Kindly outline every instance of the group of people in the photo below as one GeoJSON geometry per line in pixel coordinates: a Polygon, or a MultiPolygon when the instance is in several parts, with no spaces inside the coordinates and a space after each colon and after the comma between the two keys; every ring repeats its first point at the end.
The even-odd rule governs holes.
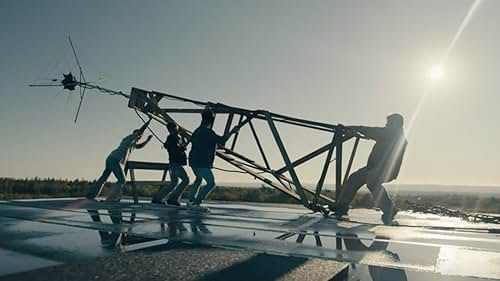
{"type": "MultiPolygon", "coordinates": [[[[217,135],[211,128],[215,118],[215,114],[211,109],[203,110],[201,124],[193,133],[190,140],[191,148],[189,155],[189,164],[196,178],[192,186],[192,191],[189,197],[188,208],[204,211],[209,209],[200,205],[216,185],[212,169],[217,145],[224,145],[228,138],[240,128],[236,127],[225,136],[217,135]],[[207,183],[203,188],[199,188],[203,180],[207,183]]],[[[170,121],[166,126],[169,133],[164,145],[169,155],[170,184],[162,187],[152,197],[152,203],[163,204],[163,199],[167,197],[166,204],[180,206],[180,198],[190,182],[188,174],[184,168],[188,163],[188,158],[186,154],[186,149],[189,142],[184,138],[180,136],[178,125],[170,121]]],[[[144,142],[138,142],[149,124],[150,120],[140,128],[135,130],[123,139],[118,147],[110,153],[106,160],[104,172],[91,188],[85,198],[93,200],[99,195],[105,182],[112,172],[118,181],[111,189],[105,201],[110,202],[116,202],[120,201],[125,182],[124,174],[120,165],[126,162],[131,151],[136,148],[141,149],[152,139],[150,134],[144,142]]]]}
{"type": "MultiPolygon", "coordinates": [[[[404,119],[399,113],[388,115],[385,127],[347,126],[342,126],[346,135],[357,134],[376,142],[369,156],[366,166],[351,174],[346,183],[342,188],[335,204],[330,206],[330,210],[334,211],[338,218],[347,215],[350,204],[359,189],[366,184],[373,197],[375,206],[383,210],[382,220],[386,223],[391,223],[397,212],[397,208],[382,184],[393,180],[398,176],[407,142],[403,128],[404,119]]],[[[193,133],[190,140],[191,148],[189,155],[189,165],[196,178],[193,184],[187,207],[200,210],[207,210],[207,208],[200,205],[216,185],[212,171],[216,146],[223,145],[232,133],[236,132],[239,128],[235,128],[225,136],[219,136],[211,128],[215,118],[214,112],[208,109],[203,111],[201,124],[193,133]],[[201,181],[205,179],[206,185],[200,189],[201,181]]],[[[164,145],[169,155],[169,170],[171,179],[170,184],[161,188],[152,198],[152,203],[163,204],[163,199],[167,197],[166,204],[180,206],[180,199],[190,180],[184,168],[188,163],[186,152],[188,141],[179,135],[179,127],[174,123],[167,123],[167,129],[169,133],[164,145]]],[[[130,152],[135,148],[142,148],[152,139],[150,134],[144,142],[139,143],[140,138],[149,124],[149,120],[141,128],[137,129],[123,139],[120,144],[107,158],[104,172],[91,188],[87,195],[87,199],[93,199],[100,194],[103,185],[112,172],[118,180],[112,188],[105,201],[114,202],[120,201],[125,179],[120,163],[125,163],[130,152]]]]}

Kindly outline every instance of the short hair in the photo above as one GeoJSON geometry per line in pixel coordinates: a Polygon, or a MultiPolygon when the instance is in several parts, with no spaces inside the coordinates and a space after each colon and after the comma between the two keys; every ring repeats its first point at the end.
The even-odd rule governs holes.
{"type": "Polygon", "coordinates": [[[398,126],[399,127],[403,127],[404,121],[404,119],[402,115],[398,113],[394,113],[387,116],[387,121],[393,124],[398,126]]]}
{"type": "Polygon", "coordinates": [[[205,109],[202,113],[202,123],[208,124],[212,123],[215,119],[215,114],[213,110],[209,109],[205,109]]]}
{"type": "Polygon", "coordinates": [[[173,122],[168,122],[166,126],[169,131],[177,128],[177,124],[173,122]]]}

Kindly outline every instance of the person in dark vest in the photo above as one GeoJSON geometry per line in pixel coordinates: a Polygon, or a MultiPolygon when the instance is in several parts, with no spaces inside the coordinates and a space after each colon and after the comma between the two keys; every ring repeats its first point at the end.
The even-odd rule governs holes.
{"type": "Polygon", "coordinates": [[[383,183],[389,182],[397,178],[399,173],[407,143],[403,127],[404,120],[402,115],[395,113],[388,116],[385,127],[350,126],[344,128],[347,130],[353,130],[370,139],[376,141],[369,156],[368,161],[366,166],[351,174],[348,179],[346,185],[342,187],[339,196],[331,207],[337,217],[341,217],[347,214],[351,202],[360,188],[366,184],[373,197],[375,206],[383,210],[382,221],[386,224],[391,224],[397,212],[397,208],[395,204],[391,199],[383,185],[383,183]]]}
{"type": "Polygon", "coordinates": [[[167,149],[169,156],[169,160],[170,184],[161,188],[158,192],[153,195],[152,199],[152,203],[159,204],[163,204],[162,200],[169,192],[170,194],[167,200],[167,204],[172,205],[180,206],[179,199],[189,183],[189,178],[183,166],[187,165],[186,148],[188,142],[179,136],[178,125],[170,121],[166,126],[169,134],[163,146],[167,149]],[[179,180],[182,180],[178,186],[179,180]]]}

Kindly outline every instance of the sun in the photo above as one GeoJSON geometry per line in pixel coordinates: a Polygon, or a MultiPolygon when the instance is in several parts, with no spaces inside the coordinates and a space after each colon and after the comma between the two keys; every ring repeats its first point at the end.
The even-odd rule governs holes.
{"type": "Polygon", "coordinates": [[[438,81],[443,79],[444,75],[444,70],[442,66],[443,65],[434,65],[429,69],[428,76],[432,81],[438,81]]]}

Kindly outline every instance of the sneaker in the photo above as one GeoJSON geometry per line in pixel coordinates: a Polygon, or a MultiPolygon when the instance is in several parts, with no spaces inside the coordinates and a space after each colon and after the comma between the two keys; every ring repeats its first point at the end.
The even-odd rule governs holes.
{"type": "Polygon", "coordinates": [[[338,220],[345,220],[345,219],[347,216],[348,215],[347,210],[341,210],[336,203],[334,203],[328,206],[329,209],[338,220]]]}
{"type": "Polygon", "coordinates": [[[166,204],[164,202],[155,200],[152,200],[151,203],[154,204],[163,204],[161,205],[166,204]]]}
{"type": "Polygon", "coordinates": [[[347,213],[346,213],[336,212],[338,213],[334,213],[335,218],[339,221],[349,221],[349,218],[347,213]]]}
{"type": "Polygon", "coordinates": [[[175,201],[167,200],[166,204],[167,203],[169,205],[177,206],[181,206],[181,204],[177,201],[175,201]]]}
{"type": "Polygon", "coordinates": [[[186,208],[191,209],[194,205],[195,204],[191,201],[187,201],[189,202],[186,202],[186,208]]]}
{"type": "Polygon", "coordinates": [[[209,210],[209,208],[202,206],[201,206],[198,204],[192,204],[190,208],[192,210],[197,211],[208,212],[209,210]]]}

